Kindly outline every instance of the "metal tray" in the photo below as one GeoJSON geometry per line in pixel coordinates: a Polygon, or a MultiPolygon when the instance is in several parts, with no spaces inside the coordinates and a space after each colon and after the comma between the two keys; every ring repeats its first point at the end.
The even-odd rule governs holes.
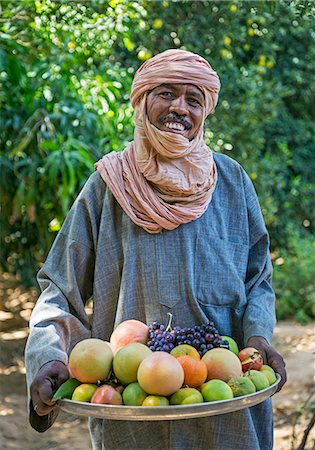
{"type": "Polygon", "coordinates": [[[112,405],[94,404],[63,399],[57,402],[61,410],[75,415],[114,420],[149,421],[170,420],[174,420],[203,417],[228,413],[236,411],[259,404],[274,394],[280,381],[281,377],[277,373],[277,381],[272,385],[267,388],[252,394],[227,400],[212,402],[206,402],[198,404],[149,407],[143,406],[120,406],[112,405]]]}

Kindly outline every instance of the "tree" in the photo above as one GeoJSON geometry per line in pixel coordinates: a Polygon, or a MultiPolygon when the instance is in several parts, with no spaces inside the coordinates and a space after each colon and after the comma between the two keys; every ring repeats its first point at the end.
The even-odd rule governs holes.
{"type": "MultiPolygon", "coordinates": [[[[133,75],[141,62],[168,48],[181,48],[199,53],[208,59],[220,76],[222,87],[216,112],[206,123],[205,140],[213,150],[225,153],[239,161],[246,169],[255,185],[270,234],[274,260],[294,258],[298,252],[296,242],[303,248],[308,247],[314,228],[314,210],[313,206],[315,161],[312,156],[314,145],[313,94],[310,81],[314,72],[314,34],[312,30],[315,13],[314,2],[301,0],[257,1],[119,1],[64,2],[48,0],[3,1],[0,28],[1,49],[0,98],[2,109],[0,132],[1,148],[0,152],[2,213],[0,221],[2,247],[1,264],[4,269],[20,273],[24,281],[33,280],[36,269],[45,256],[74,198],[93,169],[93,163],[108,151],[121,151],[133,135],[133,112],[128,98],[133,75]]],[[[284,265],[278,264],[274,268],[281,271],[284,265]]]]}

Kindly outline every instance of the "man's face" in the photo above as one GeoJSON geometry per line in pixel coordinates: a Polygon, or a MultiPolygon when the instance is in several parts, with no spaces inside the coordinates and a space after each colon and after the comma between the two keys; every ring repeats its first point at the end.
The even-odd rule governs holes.
{"type": "Polygon", "coordinates": [[[204,97],[202,92],[197,86],[190,84],[164,84],[157,87],[148,94],[147,101],[147,112],[150,122],[157,128],[163,131],[182,135],[190,140],[195,137],[202,123],[204,111],[205,103],[204,97]]]}

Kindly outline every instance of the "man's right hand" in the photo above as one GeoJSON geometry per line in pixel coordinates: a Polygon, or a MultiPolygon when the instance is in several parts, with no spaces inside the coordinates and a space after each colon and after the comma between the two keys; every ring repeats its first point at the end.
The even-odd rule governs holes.
{"type": "Polygon", "coordinates": [[[55,404],[52,400],[54,394],[61,384],[63,384],[69,377],[69,373],[65,364],[60,361],[50,361],[43,365],[38,372],[30,387],[31,402],[35,413],[39,416],[45,416],[52,412],[55,404]]]}

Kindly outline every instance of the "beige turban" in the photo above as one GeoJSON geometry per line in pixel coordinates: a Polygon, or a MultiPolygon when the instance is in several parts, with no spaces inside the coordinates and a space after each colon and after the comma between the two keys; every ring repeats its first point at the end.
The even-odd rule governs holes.
{"type": "Polygon", "coordinates": [[[220,86],[219,78],[207,61],[200,56],[190,52],[172,49],[157,55],[144,63],[136,73],[131,90],[131,101],[134,108],[136,121],[134,141],[130,142],[125,150],[120,153],[113,152],[105,156],[96,164],[96,168],[125,212],[133,222],[150,233],[158,233],[163,229],[172,230],[180,225],[197,219],[206,211],[217,182],[217,173],[212,153],[203,140],[203,122],[195,137],[190,140],[179,134],[159,130],[149,121],[146,110],[147,95],[154,88],[162,84],[194,84],[204,93],[205,103],[203,119],[214,110],[217,103],[220,86]]]}
{"type": "Polygon", "coordinates": [[[187,51],[172,49],[163,52],[146,61],[138,70],[135,75],[131,91],[131,102],[134,109],[144,93],[153,89],[162,84],[172,84],[176,83],[187,84],[194,84],[204,93],[206,106],[206,115],[210,114],[214,109],[217,103],[220,86],[220,82],[217,74],[206,60],[198,55],[187,51]]]}

